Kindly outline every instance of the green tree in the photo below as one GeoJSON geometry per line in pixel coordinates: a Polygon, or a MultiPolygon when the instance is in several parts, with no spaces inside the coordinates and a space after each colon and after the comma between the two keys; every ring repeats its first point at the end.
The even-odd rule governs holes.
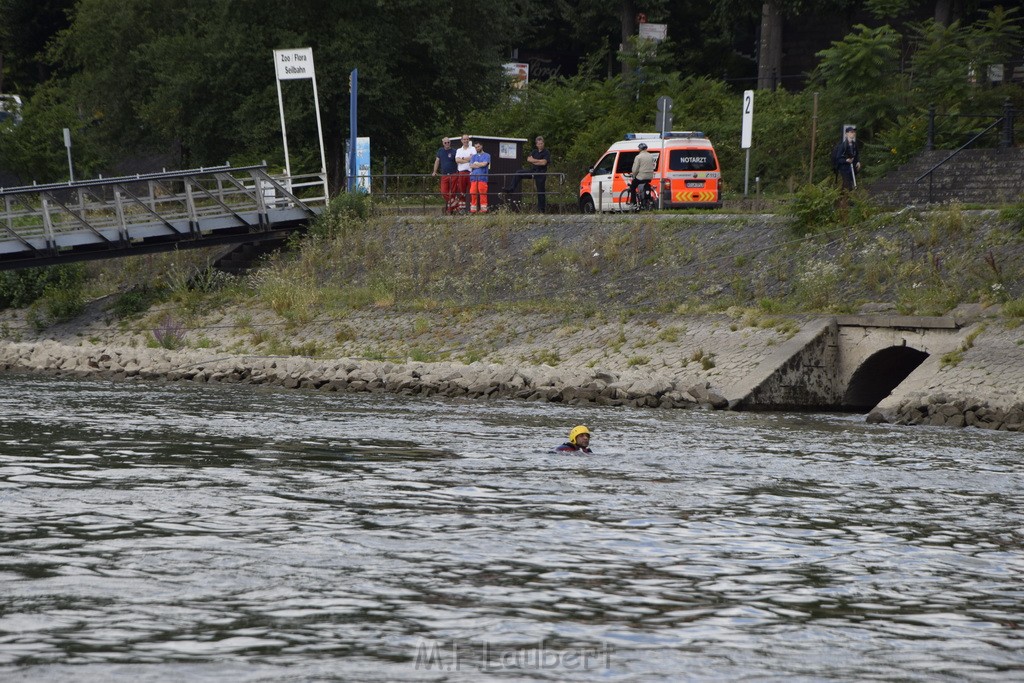
{"type": "MultiPolygon", "coordinates": [[[[285,5],[217,0],[185,4],[174,0],[79,0],[70,27],[62,33],[52,54],[65,66],[63,74],[76,99],[96,115],[108,143],[130,150],[146,146],[167,152],[174,149],[185,166],[261,159],[281,161],[272,49],[309,46],[313,49],[330,161],[336,177],[347,132],[348,73],[359,68],[359,133],[373,137],[375,157],[402,157],[410,144],[443,121],[456,121],[482,103],[493,101],[503,84],[500,68],[509,44],[523,31],[535,0],[515,0],[490,7],[466,0],[438,4],[428,0],[355,0],[343,4],[318,0],[289,0],[285,5]]],[[[315,122],[307,82],[284,83],[290,141],[295,137],[297,158],[315,159],[315,122]]]]}
{"type": "Polygon", "coordinates": [[[759,39],[757,47],[757,88],[762,89],[774,89],[780,82],[782,71],[783,42],[785,22],[789,18],[805,14],[829,14],[846,9],[855,4],[855,0],[723,0],[717,4],[716,17],[720,26],[724,28],[735,24],[737,18],[749,21],[759,21],[759,39]]]}
{"type": "Polygon", "coordinates": [[[110,160],[106,155],[102,141],[97,139],[95,129],[65,91],[48,81],[35,89],[35,93],[25,105],[23,122],[19,125],[7,128],[0,137],[0,156],[4,169],[17,175],[26,184],[34,180],[41,182],[62,182],[68,180],[67,152],[64,146],[63,129],[70,128],[73,143],[76,178],[94,176],[106,168],[110,160]]]}
{"type": "MultiPolygon", "coordinates": [[[[901,93],[905,90],[898,70],[900,34],[887,25],[874,29],[858,24],[843,40],[833,42],[830,47],[817,53],[821,60],[812,77],[812,84],[826,89],[825,95],[835,106],[835,110],[843,112],[845,121],[857,122],[862,126],[870,127],[893,114],[903,100],[901,93]]],[[[837,126],[841,121],[830,121],[837,126]]]]}
{"type": "Polygon", "coordinates": [[[964,100],[970,88],[969,75],[969,52],[967,47],[968,31],[957,21],[944,25],[931,20],[911,26],[913,50],[911,61],[912,85],[920,103],[937,103],[942,109],[964,100]]]}
{"type": "Polygon", "coordinates": [[[1024,30],[1021,26],[1022,17],[1016,15],[1020,9],[1016,7],[1006,9],[1000,4],[986,12],[984,18],[973,26],[967,42],[971,62],[979,77],[985,80],[988,76],[990,66],[999,64],[1002,68],[1002,76],[1001,80],[1004,85],[1009,84],[1014,64],[1006,64],[1021,55],[1024,44],[1024,30]]]}
{"type": "Polygon", "coordinates": [[[672,59],[669,53],[671,44],[669,41],[658,41],[634,35],[627,41],[626,46],[620,53],[620,59],[625,67],[623,80],[626,87],[623,92],[631,99],[638,101],[652,97],[664,92],[679,78],[679,73],[671,70],[672,59]]]}
{"type": "Polygon", "coordinates": [[[76,0],[0,0],[0,92],[12,92],[29,95],[37,84],[44,82],[51,75],[44,56],[46,45],[53,35],[68,24],[67,13],[74,4],[76,0]]]}

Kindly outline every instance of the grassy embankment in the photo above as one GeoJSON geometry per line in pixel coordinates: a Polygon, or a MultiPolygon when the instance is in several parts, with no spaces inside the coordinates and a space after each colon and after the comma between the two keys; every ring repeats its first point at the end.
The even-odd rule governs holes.
{"type": "MultiPolygon", "coordinates": [[[[735,327],[754,326],[796,330],[786,314],[857,312],[865,304],[903,314],[942,315],[962,303],[1003,304],[1004,324],[1017,325],[1024,317],[1024,206],[994,211],[966,211],[956,205],[929,211],[880,212],[862,200],[841,220],[828,196],[812,193],[799,197],[785,215],[704,212],[635,216],[543,216],[501,214],[460,218],[396,218],[359,203],[341,201],[304,237],[245,277],[230,277],[209,268],[210,252],[185,252],[89,264],[82,286],[85,299],[102,297],[101,321],[135,345],[208,348],[237,353],[470,361],[484,358],[505,339],[530,333],[527,321],[539,313],[572,326],[642,317],[651,320],[652,334],[673,334],[675,317],[727,311],[735,327]]],[[[21,328],[11,318],[0,330],[7,339],[54,334],[54,315],[46,313],[45,296],[21,328]]],[[[549,357],[528,360],[557,364],[559,352],[552,348],[549,357]]],[[[100,342],[95,325],[78,336],[100,342]]]]}

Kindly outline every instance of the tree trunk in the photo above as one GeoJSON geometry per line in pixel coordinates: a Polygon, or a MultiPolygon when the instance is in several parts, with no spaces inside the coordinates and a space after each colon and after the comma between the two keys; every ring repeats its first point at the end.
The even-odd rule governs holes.
{"type": "MultiPolygon", "coordinates": [[[[625,51],[629,49],[629,39],[637,34],[638,30],[636,18],[636,6],[634,0],[622,0],[621,7],[621,50],[625,51]]],[[[622,62],[621,69],[623,75],[627,75],[629,67],[626,62],[622,62]]]]}
{"type": "Polygon", "coordinates": [[[934,18],[935,22],[943,26],[947,26],[957,19],[961,19],[964,15],[964,5],[963,0],[936,0],[935,5],[934,18]]]}
{"type": "Polygon", "coordinates": [[[757,89],[774,89],[780,81],[781,73],[783,20],[777,4],[774,0],[767,0],[762,5],[762,13],[758,54],[758,76],[757,89]]]}

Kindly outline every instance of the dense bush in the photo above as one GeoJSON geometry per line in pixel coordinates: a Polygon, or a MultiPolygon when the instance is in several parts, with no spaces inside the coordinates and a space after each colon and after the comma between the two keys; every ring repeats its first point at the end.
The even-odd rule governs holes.
{"type": "Polygon", "coordinates": [[[160,300],[162,293],[159,289],[148,284],[144,284],[132,288],[119,296],[111,306],[111,310],[118,319],[128,318],[148,310],[153,304],[160,300]]]}
{"type": "Polygon", "coordinates": [[[49,290],[74,290],[80,293],[85,277],[85,269],[80,263],[39,268],[30,268],[0,272],[0,308],[23,308],[39,300],[49,290]]]}
{"type": "Polygon", "coordinates": [[[370,196],[360,191],[341,192],[331,201],[326,211],[316,218],[311,225],[309,231],[311,235],[321,237],[333,237],[353,227],[361,224],[370,216],[372,206],[370,196]]]}

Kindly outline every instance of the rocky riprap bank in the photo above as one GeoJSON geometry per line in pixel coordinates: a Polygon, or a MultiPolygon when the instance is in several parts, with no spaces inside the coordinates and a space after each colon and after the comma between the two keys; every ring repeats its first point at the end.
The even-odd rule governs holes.
{"type": "Polygon", "coordinates": [[[992,407],[986,402],[959,399],[954,400],[940,393],[923,400],[909,400],[901,404],[890,420],[880,413],[871,412],[866,420],[871,423],[886,422],[903,425],[922,425],[956,427],[972,427],[1019,432],[1024,431],[1024,403],[1018,403],[1006,408],[992,407]]]}
{"type": "Polygon", "coordinates": [[[561,369],[544,366],[517,368],[485,363],[394,363],[351,359],[321,360],[299,357],[219,356],[213,359],[208,352],[64,345],[45,341],[33,343],[10,343],[0,348],[0,367],[7,371],[22,371],[116,380],[178,381],[275,386],[286,389],[355,392],[384,391],[407,395],[483,398],[513,398],[574,404],[587,403],[616,406],[725,409],[729,405],[726,399],[701,382],[684,387],[667,379],[576,368],[561,369]]]}
{"type": "MultiPolygon", "coordinates": [[[[212,348],[163,349],[140,345],[137,337],[124,344],[114,340],[88,341],[71,332],[60,338],[0,342],[0,369],[107,379],[260,385],[285,389],[356,392],[377,391],[413,395],[483,399],[506,398],[576,404],[670,408],[830,409],[826,403],[772,405],[774,393],[763,387],[797,387],[811,375],[828,375],[814,355],[805,353],[834,321],[828,318],[805,318],[777,328],[745,326],[728,316],[662,316],[648,320],[610,321],[571,326],[539,315],[520,321],[524,329],[509,330],[509,340],[475,362],[391,360],[384,361],[343,354],[333,359],[269,355],[212,348]],[[554,355],[561,359],[557,366],[544,364],[536,359],[554,355]],[[806,372],[789,373],[798,357],[806,372]]],[[[948,346],[959,349],[960,361],[950,363],[941,352],[934,353],[868,414],[868,422],[879,422],[1024,431],[1024,327],[993,320],[959,330],[948,346]]],[[[356,330],[370,329],[400,338],[418,321],[367,313],[345,319],[356,330]]],[[[483,318],[471,327],[494,330],[500,319],[483,318]]],[[[99,338],[101,329],[87,331],[99,338]]]]}

